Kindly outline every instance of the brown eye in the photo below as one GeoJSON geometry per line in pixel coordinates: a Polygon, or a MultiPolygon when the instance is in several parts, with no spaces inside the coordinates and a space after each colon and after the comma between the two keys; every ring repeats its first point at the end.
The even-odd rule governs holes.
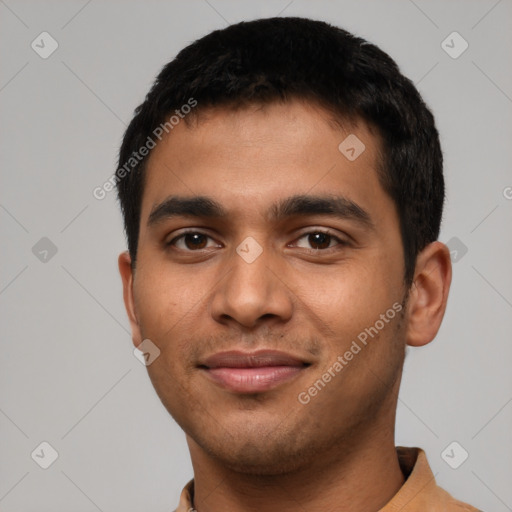
{"type": "Polygon", "coordinates": [[[208,248],[208,241],[212,239],[208,235],[198,232],[185,232],[171,240],[167,245],[176,247],[181,250],[190,252],[193,251],[208,248]]]}
{"type": "Polygon", "coordinates": [[[329,247],[332,237],[328,234],[322,232],[313,233],[308,235],[308,241],[313,249],[324,249],[329,247]]]}
{"type": "Polygon", "coordinates": [[[184,235],[184,242],[188,249],[201,249],[205,247],[207,243],[207,237],[199,233],[191,233],[184,235]]]}
{"type": "Polygon", "coordinates": [[[343,246],[348,245],[345,241],[330,233],[318,230],[305,233],[298,239],[297,246],[314,252],[333,248],[337,246],[343,246]],[[305,239],[305,244],[300,241],[305,239]]]}

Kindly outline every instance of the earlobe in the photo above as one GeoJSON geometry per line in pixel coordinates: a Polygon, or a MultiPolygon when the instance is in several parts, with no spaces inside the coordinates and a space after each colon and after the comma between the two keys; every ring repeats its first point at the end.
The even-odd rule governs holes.
{"type": "Polygon", "coordinates": [[[132,333],[132,340],[135,347],[139,346],[142,340],[139,323],[135,305],[133,289],[133,273],[131,263],[131,258],[127,250],[119,255],[118,261],[118,265],[123,285],[123,297],[126,310],[130,322],[132,333]]]}
{"type": "Polygon", "coordinates": [[[413,346],[424,346],[433,340],[439,330],[446,308],[452,273],[452,269],[449,249],[440,242],[436,241],[425,247],[417,257],[414,279],[410,292],[407,310],[408,321],[407,332],[407,344],[413,346]]]}

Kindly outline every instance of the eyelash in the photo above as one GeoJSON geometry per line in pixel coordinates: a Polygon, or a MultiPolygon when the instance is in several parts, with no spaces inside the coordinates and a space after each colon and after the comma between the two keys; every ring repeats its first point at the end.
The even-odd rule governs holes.
{"type": "MultiPolygon", "coordinates": [[[[348,242],[340,238],[330,231],[329,230],[315,229],[310,231],[303,233],[296,239],[299,240],[312,234],[318,234],[318,233],[330,236],[332,240],[336,241],[338,243],[334,246],[323,249],[301,248],[306,250],[311,253],[317,254],[320,252],[329,252],[337,247],[341,246],[342,247],[350,245],[348,242]]],[[[193,234],[197,234],[202,235],[208,238],[213,239],[209,235],[200,231],[194,230],[189,230],[181,233],[181,234],[165,244],[167,246],[174,246],[175,242],[183,238],[187,235],[193,234]]],[[[205,249],[199,249],[195,251],[187,249],[177,249],[187,252],[199,252],[205,249]]]]}

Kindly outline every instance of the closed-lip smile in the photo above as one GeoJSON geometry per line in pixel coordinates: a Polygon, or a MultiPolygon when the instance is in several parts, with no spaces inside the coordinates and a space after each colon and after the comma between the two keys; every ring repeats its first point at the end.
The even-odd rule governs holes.
{"type": "Polygon", "coordinates": [[[199,366],[206,376],[225,389],[239,393],[256,393],[269,390],[294,378],[310,365],[310,363],[290,354],[275,350],[263,350],[252,352],[245,352],[235,350],[217,353],[205,359],[199,366]]]}

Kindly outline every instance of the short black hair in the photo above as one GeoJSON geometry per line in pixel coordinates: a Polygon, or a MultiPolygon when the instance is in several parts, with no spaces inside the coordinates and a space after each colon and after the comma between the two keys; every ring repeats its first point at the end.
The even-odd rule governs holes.
{"type": "MultiPolygon", "coordinates": [[[[397,207],[403,244],[405,267],[404,279],[407,284],[412,283],[417,254],[439,235],[444,199],[443,159],[434,118],[412,82],[401,73],[396,63],[378,47],[340,28],[322,21],[293,17],[277,17],[238,23],[210,33],[181,50],[174,60],[164,66],[142,104],[135,109],[135,114],[125,133],[120,150],[118,172],[124,167],[121,179],[116,180],[130,255],[135,269],[146,161],[149,155],[141,157],[137,151],[148,143],[170,114],[190,111],[187,117],[213,106],[238,107],[253,104],[300,99],[314,102],[328,109],[340,120],[363,120],[371,128],[376,128],[382,144],[378,173],[380,182],[397,207]],[[127,161],[132,161],[131,170],[126,167],[127,161]]],[[[173,123],[167,122],[167,133],[173,123]]]]}

